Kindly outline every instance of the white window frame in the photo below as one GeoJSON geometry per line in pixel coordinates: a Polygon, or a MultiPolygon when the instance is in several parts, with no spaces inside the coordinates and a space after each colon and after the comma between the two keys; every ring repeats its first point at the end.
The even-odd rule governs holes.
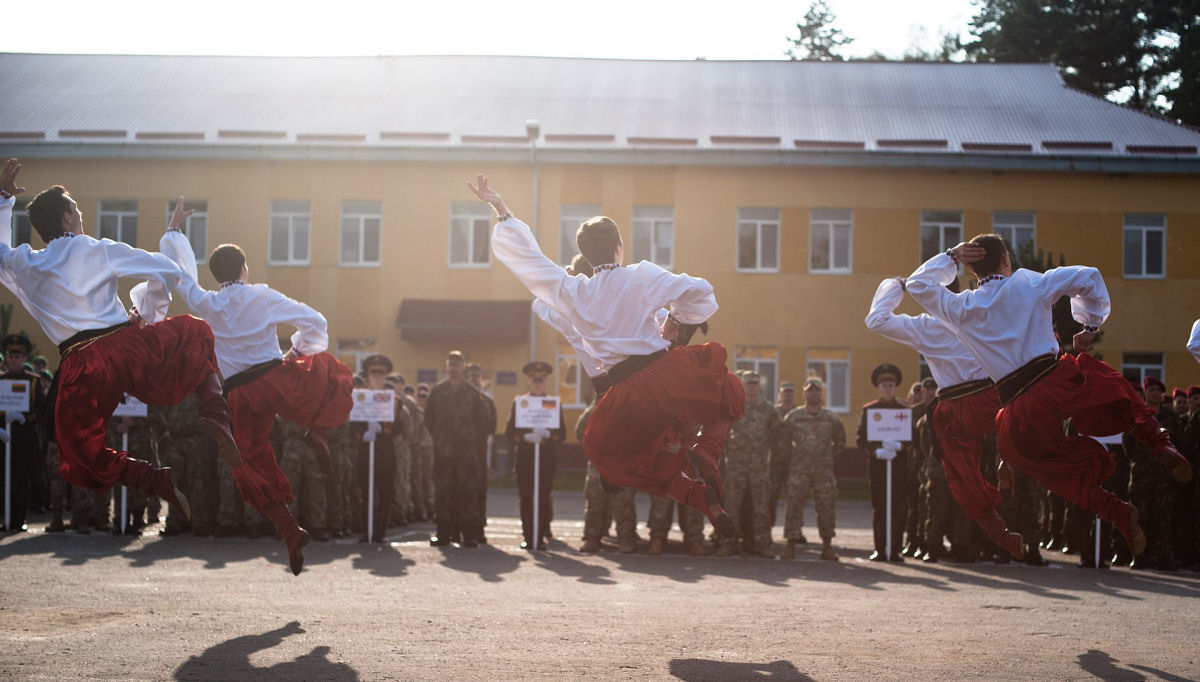
{"type": "Polygon", "coordinates": [[[853,209],[810,209],[809,272],[813,274],[852,274],[853,266],[853,209]],[[822,231],[827,235],[829,247],[829,267],[825,268],[815,267],[814,260],[816,252],[815,245],[817,237],[822,231]],[[846,236],[845,266],[835,265],[838,259],[835,236],[836,232],[844,232],[846,236]]]}
{"type": "Polygon", "coordinates": [[[453,202],[451,207],[447,243],[447,266],[452,269],[486,269],[491,267],[491,258],[490,237],[492,223],[494,219],[493,212],[484,204],[480,202],[453,202]],[[485,251],[487,260],[483,262],[478,262],[471,260],[464,262],[454,262],[453,256],[454,232],[459,221],[466,221],[470,228],[467,233],[467,249],[468,259],[472,258],[475,251],[475,237],[476,231],[481,221],[487,225],[485,232],[488,236],[489,246],[485,251]]]}
{"type": "Polygon", "coordinates": [[[736,228],[734,232],[735,242],[735,268],[738,273],[779,273],[782,249],[781,210],[777,208],[771,207],[739,207],[736,228]],[[755,246],[756,250],[754,267],[741,267],[741,243],[740,234],[744,225],[753,225],[755,230],[755,246]],[[776,231],[776,245],[775,264],[771,266],[763,266],[763,230],[772,228],[776,231]],[[770,210],[774,212],[774,218],[758,217],[754,214],[766,215],[770,210]]]}
{"type": "Polygon", "coordinates": [[[759,397],[773,402],[780,382],[778,369],[779,365],[778,355],[773,358],[743,357],[735,357],[735,370],[750,370],[764,377],[760,385],[759,397]],[[771,373],[764,375],[763,367],[771,367],[771,373]],[[766,376],[773,377],[773,379],[767,379],[766,376]]]}
{"type": "Polygon", "coordinates": [[[824,397],[824,407],[837,414],[849,414],[851,402],[851,387],[850,382],[851,358],[848,351],[846,359],[812,358],[806,355],[805,368],[805,378],[812,375],[811,368],[815,365],[822,365],[822,375],[818,377],[825,384],[824,397]],[[832,365],[844,365],[844,379],[841,385],[845,398],[845,404],[835,405],[832,401],[833,394],[832,389],[833,383],[829,378],[832,365]]]}
{"type": "Polygon", "coordinates": [[[366,200],[342,200],[339,226],[339,267],[381,267],[383,244],[382,202],[366,200]],[[350,230],[357,231],[358,241],[357,260],[345,260],[345,240],[348,221],[354,225],[350,230]],[[365,255],[366,235],[369,228],[367,223],[372,220],[376,221],[375,229],[378,233],[376,238],[378,251],[375,260],[366,260],[365,255]]]}
{"type": "MultiPolygon", "coordinates": [[[[180,227],[181,232],[187,237],[194,253],[197,264],[205,264],[207,259],[207,235],[209,222],[207,200],[184,200],[184,210],[194,209],[193,213],[188,217],[180,227]],[[202,229],[197,226],[202,223],[202,229]]],[[[166,199],[166,217],[164,224],[169,224],[174,212],[178,199],[166,199]]]]}
{"type": "Polygon", "coordinates": [[[921,227],[918,242],[918,255],[923,262],[937,253],[941,253],[957,245],[962,239],[964,225],[962,211],[948,210],[924,210],[921,215],[921,227]],[[923,253],[924,236],[927,228],[933,228],[938,230],[939,248],[934,254],[927,254],[923,253]],[[957,213],[958,217],[956,222],[933,217],[937,214],[949,214],[957,213]],[[947,241],[947,232],[948,228],[957,228],[958,237],[952,237],[947,241]]]}
{"type": "Polygon", "coordinates": [[[312,243],[312,230],[311,202],[307,200],[272,200],[271,205],[268,232],[267,253],[268,257],[267,264],[274,266],[306,266],[311,263],[312,243]],[[273,259],[272,246],[276,219],[287,219],[287,251],[288,257],[284,259],[273,259]],[[298,241],[296,232],[301,229],[297,224],[297,219],[303,219],[307,221],[307,233],[306,256],[302,258],[295,258],[295,248],[298,241]],[[298,209],[303,204],[303,210],[298,209]]]}
{"type": "Polygon", "coordinates": [[[572,262],[574,255],[579,253],[576,237],[578,230],[582,223],[591,218],[601,214],[602,210],[600,204],[562,204],[560,208],[559,229],[559,264],[566,268],[572,262]]]}
{"type": "Polygon", "coordinates": [[[1122,269],[1124,278],[1131,279],[1165,279],[1167,272],[1167,218],[1166,214],[1150,213],[1128,213],[1123,216],[1122,251],[1122,269]],[[1147,259],[1146,238],[1148,232],[1161,232],[1161,256],[1162,271],[1158,273],[1147,273],[1147,259]],[[1130,273],[1126,268],[1126,239],[1129,234],[1134,232],[1139,233],[1141,256],[1141,265],[1139,273],[1130,273]],[[1157,218],[1161,225],[1130,225],[1131,219],[1147,221],[1157,218]]]}
{"type": "Polygon", "coordinates": [[[633,210],[632,225],[632,237],[629,251],[629,255],[632,261],[648,260],[666,269],[674,269],[674,245],[675,227],[674,208],[670,206],[635,206],[633,210]],[[650,257],[646,258],[639,257],[635,250],[638,233],[649,231],[650,257]],[[666,226],[669,236],[665,245],[659,243],[660,228],[666,226]],[[665,249],[669,257],[664,261],[657,260],[659,249],[665,249]]]}
{"type": "Polygon", "coordinates": [[[1152,376],[1162,380],[1165,375],[1165,362],[1163,352],[1127,352],[1122,354],[1122,375],[1128,377],[1130,372],[1136,370],[1138,374],[1138,385],[1143,387],[1146,376],[1152,376]],[[1128,362],[1127,358],[1131,356],[1145,356],[1148,355],[1158,355],[1158,362],[1128,362]]]}
{"type": "Polygon", "coordinates": [[[15,247],[24,244],[30,244],[32,248],[32,237],[36,232],[33,228],[26,209],[29,199],[18,199],[14,206],[11,216],[10,229],[11,246],[15,247]],[[22,231],[27,231],[26,235],[21,234],[22,231]]]}
{"type": "Polygon", "coordinates": [[[1019,258],[1021,253],[1021,243],[1017,238],[1017,230],[1029,230],[1028,240],[1032,245],[1032,251],[1036,254],[1037,237],[1036,212],[1028,211],[1005,210],[993,212],[993,222],[992,231],[1003,238],[1015,255],[1019,258]]]}
{"type": "Polygon", "coordinates": [[[116,241],[120,241],[135,247],[137,239],[138,205],[137,199],[103,199],[98,201],[96,226],[97,238],[101,238],[102,226],[105,218],[113,216],[116,220],[116,241]],[[129,209],[114,207],[118,203],[133,203],[133,208],[129,209]],[[130,229],[133,233],[133,241],[128,240],[130,229]]]}

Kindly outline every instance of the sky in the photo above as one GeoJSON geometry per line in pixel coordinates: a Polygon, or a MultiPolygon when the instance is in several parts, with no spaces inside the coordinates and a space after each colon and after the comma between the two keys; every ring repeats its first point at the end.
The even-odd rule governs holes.
{"type": "MultiPolygon", "coordinates": [[[[370,2],[363,0],[329,0],[325,2],[261,0],[57,0],[53,4],[55,21],[36,21],[27,13],[20,24],[8,27],[0,38],[0,52],[165,54],[332,55],[493,54],[605,58],[751,60],[786,58],[787,37],[798,35],[795,26],[808,7],[808,1],[746,0],[739,2],[681,2],[677,0],[608,0],[582,3],[569,0],[449,0],[370,2]]],[[[843,52],[850,57],[863,57],[877,51],[896,59],[912,46],[935,50],[941,33],[964,34],[975,10],[971,0],[827,0],[843,32],[856,40],[843,52]]]]}

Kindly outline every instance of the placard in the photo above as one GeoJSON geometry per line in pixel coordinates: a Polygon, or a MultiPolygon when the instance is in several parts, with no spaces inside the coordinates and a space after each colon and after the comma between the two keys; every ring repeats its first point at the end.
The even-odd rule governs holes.
{"type": "Polygon", "coordinates": [[[904,408],[895,409],[887,408],[876,408],[867,410],[867,441],[882,441],[887,440],[907,442],[912,440],[912,413],[910,409],[904,408]]]}
{"type": "Polygon", "coordinates": [[[1090,436],[1095,440],[1106,445],[1121,445],[1123,442],[1123,434],[1114,434],[1116,435],[1104,436],[1090,436]]]}
{"type": "Polygon", "coordinates": [[[514,371],[497,371],[495,385],[502,386],[517,385],[517,373],[514,371]]]}
{"type": "Polygon", "coordinates": [[[113,414],[113,416],[124,417],[134,417],[145,418],[148,414],[148,405],[129,394],[125,394],[125,399],[123,403],[119,404],[113,414]]]}
{"type": "Polygon", "coordinates": [[[390,390],[353,389],[352,394],[352,409],[349,417],[350,421],[391,423],[395,418],[395,393],[390,390]]]}
{"type": "Polygon", "coordinates": [[[30,408],[30,381],[9,379],[0,381],[0,412],[28,412],[30,408]]]}
{"type": "Polygon", "coordinates": [[[538,396],[522,395],[515,398],[515,416],[514,423],[517,428],[544,429],[558,429],[561,423],[560,410],[560,400],[558,396],[538,396]]]}

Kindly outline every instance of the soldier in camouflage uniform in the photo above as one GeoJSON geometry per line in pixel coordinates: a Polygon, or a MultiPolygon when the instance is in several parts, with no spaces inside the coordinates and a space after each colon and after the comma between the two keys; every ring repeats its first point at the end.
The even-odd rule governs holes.
{"type": "MultiPolygon", "coordinates": [[[[786,498],[788,472],[792,457],[792,436],[785,422],[771,447],[771,487],[769,503],[772,528],[777,521],[777,509],[780,498],[786,498]]],[[[780,384],[778,399],[775,406],[781,422],[791,410],[795,408],[795,384],[789,381],[785,381],[780,384]]]]}
{"type": "Polygon", "coordinates": [[[684,549],[691,556],[704,556],[708,553],[703,544],[705,518],[701,512],[666,497],[652,496],[649,517],[650,542],[647,553],[651,555],[660,555],[665,550],[667,539],[674,518],[678,513],[678,523],[683,535],[684,549]]]}
{"type": "Polygon", "coordinates": [[[426,383],[418,383],[416,391],[416,402],[421,409],[422,421],[420,430],[417,436],[418,442],[413,469],[414,505],[416,517],[421,521],[432,521],[434,517],[435,492],[433,484],[433,438],[424,420],[424,412],[430,388],[426,383]]]}
{"type": "MultiPolygon", "coordinates": [[[[724,453],[724,491],[722,504],[731,517],[746,550],[756,556],[771,557],[769,500],[770,490],[770,447],[781,427],[781,420],[772,403],[758,396],[762,378],[757,373],[747,372],[742,376],[746,398],[746,407],[743,416],[732,425],[724,453]],[[744,518],[740,518],[747,498],[752,509],[750,521],[752,537],[746,537],[744,518]]],[[[737,538],[722,538],[717,551],[717,556],[728,556],[736,552],[737,538]]]]}
{"type": "MultiPolygon", "coordinates": [[[[1157,463],[1151,450],[1128,434],[1124,434],[1124,445],[1131,458],[1131,475],[1130,500],[1137,508],[1147,541],[1145,554],[1135,558],[1131,566],[1136,569],[1154,568],[1170,571],[1177,570],[1172,541],[1173,514],[1177,487],[1170,473],[1157,463]]],[[[1156,410],[1156,418],[1161,426],[1173,435],[1180,431],[1177,414],[1165,405],[1163,399],[1165,386],[1158,378],[1146,377],[1144,387],[1145,403],[1156,410]]]]}
{"type": "MultiPolygon", "coordinates": [[[[107,446],[118,451],[127,451],[135,458],[153,463],[158,463],[156,435],[148,419],[113,416],[107,427],[108,437],[107,446]],[[125,434],[128,434],[128,448],[122,448],[125,434]]],[[[144,514],[147,506],[147,497],[145,493],[135,488],[129,487],[126,498],[126,534],[139,536],[145,524],[144,514]]],[[[121,485],[114,485],[111,490],[116,518],[113,524],[113,534],[121,533],[121,485]]]]}
{"type": "Polygon", "coordinates": [[[809,378],[804,385],[805,404],[790,411],[784,419],[783,429],[791,434],[793,442],[787,494],[787,511],[784,534],[788,544],[780,555],[785,559],[794,559],[797,545],[805,542],[802,531],[804,510],[808,497],[812,496],[818,521],[818,531],[823,543],[820,559],[834,561],[839,559],[831,544],[835,533],[836,481],[833,470],[834,457],[845,448],[846,438],[844,424],[829,410],[821,407],[823,400],[823,382],[816,378],[809,378]]]}
{"type": "Polygon", "coordinates": [[[411,481],[412,452],[409,446],[413,423],[413,417],[403,393],[404,379],[401,374],[392,374],[387,377],[387,385],[397,396],[395,416],[392,436],[396,462],[396,470],[394,480],[394,494],[393,507],[390,518],[393,525],[405,527],[412,512],[411,481]]]}
{"type": "Polygon", "coordinates": [[[279,464],[290,484],[293,497],[292,511],[302,526],[308,529],[312,540],[323,542],[328,541],[327,523],[326,478],[317,461],[317,453],[305,440],[306,428],[277,416],[276,424],[281,436],[280,458],[279,464]]]}
{"type": "MultiPolygon", "coordinates": [[[[494,399],[483,390],[482,379],[482,367],[477,363],[469,363],[465,369],[466,380],[479,391],[488,409],[490,419],[482,434],[478,449],[479,464],[481,473],[481,481],[478,491],[479,498],[477,508],[479,516],[476,521],[476,536],[480,543],[487,544],[484,530],[486,523],[486,505],[489,474],[488,469],[488,454],[491,437],[495,434],[498,424],[498,417],[494,399]]],[[[546,509],[542,510],[545,520],[545,536],[551,539],[550,524],[553,518],[552,496],[548,501],[546,509]]]]}
{"type": "Polygon", "coordinates": [[[326,477],[327,525],[329,534],[336,539],[356,531],[352,527],[356,508],[360,518],[363,512],[358,502],[358,487],[354,479],[354,461],[357,451],[357,445],[354,441],[347,423],[333,429],[330,435],[330,447],[332,463],[330,474],[326,477]]]}
{"type": "MultiPolygon", "coordinates": [[[[604,482],[594,464],[588,461],[585,483],[584,532],[580,551],[591,553],[601,551],[601,537],[607,534],[608,528],[612,521],[616,522],[619,551],[626,554],[633,553],[637,547],[635,493],[633,488],[611,486],[604,482]]],[[[596,406],[593,401],[584,411],[577,420],[575,431],[578,441],[582,442],[588,419],[596,406]]]]}
{"type": "Polygon", "coordinates": [[[215,445],[200,429],[198,409],[194,395],[190,395],[175,406],[150,406],[149,411],[163,424],[158,439],[159,454],[164,466],[170,466],[176,473],[179,488],[189,499],[191,510],[191,521],[184,519],[176,507],[169,507],[165,524],[160,534],[166,536],[177,535],[189,530],[193,535],[202,537],[212,534],[216,524],[216,463],[217,455],[215,445]]]}
{"type": "MultiPolygon", "coordinates": [[[[928,488],[928,483],[925,459],[917,449],[912,452],[915,459],[908,468],[907,490],[908,506],[906,514],[906,531],[907,543],[901,551],[902,555],[920,559],[924,553],[925,530],[928,519],[928,510],[926,506],[926,495],[928,488]]],[[[912,409],[912,424],[916,424],[918,420],[924,416],[937,391],[936,380],[929,378],[913,384],[910,392],[912,409]]]]}

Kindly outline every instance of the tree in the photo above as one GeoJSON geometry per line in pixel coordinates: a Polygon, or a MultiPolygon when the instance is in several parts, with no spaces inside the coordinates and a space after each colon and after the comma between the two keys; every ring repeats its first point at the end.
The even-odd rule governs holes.
{"type": "Polygon", "coordinates": [[[836,52],[854,41],[833,25],[836,19],[825,0],[814,0],[802,20],[797,26],[800,34],[798,38],[787,38],[792,44],[785,53],[791,60],[836,61],[843,61],[844,57],[836,52]]]}

